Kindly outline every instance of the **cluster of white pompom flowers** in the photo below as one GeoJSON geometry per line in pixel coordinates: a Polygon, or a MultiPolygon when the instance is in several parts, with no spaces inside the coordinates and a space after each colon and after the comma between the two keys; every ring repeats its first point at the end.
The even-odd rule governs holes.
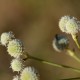
{"type": "Polygon", "coordinates": [[[69,16],[65,16],[61,17],[61,18],[59,22],[59,27],[61,31],[66,33],[73,34],[77,34],[80,29],[80,23],[77,19],[77,18],[69,16]]]}
{"type": "Polygon", "coordinates": [[[61,31],[66,33],[71,34],[72,37],[76,44],[79,49],[80,49],[80,46],[78,42],[77,35],[76,35],[80,30],[80,21],[77,20],[77,18],[69,16],[65,16],[61,17],[61,18],[59,22],[59,27],[61,31]]]}
{"type": "MultiPolygon", "coordinates": [[[[67,16],[63,16],[63,18],[62,16],[59,22],[59,27],[61,31],[66,33],[71,34],[72,37],[76,44],[79,49],[80,49],[80,46],[78,42],[77,35],[77,34],[80,29],[80,21],[79,21],[74,17],[67,16]]],[[[56,34],[53,40],[53,44],[52,45],[54,49],[58,52],[60,52],[64,50],[66,50],[67,53],[66,54],[70,56],[79,62],[80,62],[80,59],[78,58],[73,50],[69,49],[69,39],[65,36],[61,34],[56,34]]]]}
{"type": "Polygon", "coordinates": [[[15,71],[21,74],[19,75],[17,75],[13,77],[13,80],[39,80],[39,75],[35,69],[35,68],[28,66],[30,67],[25,67],[23,63],[24,62],[21,58],[21,54],[22,56],[24,52],[24,47],[22,42],[21,41],[21,40],[15,38],[13,32],[5,32],[1,34],[0,42],[1,44],[2,45],[6,47],[7,47],[7,51],[10,56],[13,57],[13,61],[12,59],[11,64],[10,69],[11,67],[14,73],[15,71]]]}

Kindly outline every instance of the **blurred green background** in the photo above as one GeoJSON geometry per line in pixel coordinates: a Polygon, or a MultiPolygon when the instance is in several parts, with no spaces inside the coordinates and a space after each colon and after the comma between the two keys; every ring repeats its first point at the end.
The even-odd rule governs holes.
{"type": "MultiPolygon", "coordinates": [[[[78,68],[80,68],[80,64],[70,57],[64,53],[66,53],[67,52],[58,53],[53,49],[52,44],[53,39],[56,33],[57,34],[64,34],[59,30],[58,23],[60,18],[65,15],[69,15],[77,17],[80,21],[80,0],[0,0],[0,34],[7,31],[13,31],[16,37],[17,38],[22,40],[23,42],[27,52],[32,55],[38,57],[52,62],[59,63],[71,66],[78,68]]],[[[39,71],[41,80],[59,80],[59,78],[64,78],[75,77],[80,76],[80,74],[67,69],[63,69],[54,67],[49,65],[43,64],[33,60],[28,60],[30,61],[26,61],[26,66],[30,65],[33,66],[39,71]]],[[[12,72],[12,70],[8,67],[10,67],[10,63],[12,59],[7,53],[7,51],[5,47],[0,46],[0,80],[12,80],[13,76],[17,74],[12,72]]],[[[70,35],[66,35],[69,37],[70,41],[70,47],[71,49],[76,48],[77,55],[80,56],[79,51],[76,47],[76,46],[70,35]]]]}

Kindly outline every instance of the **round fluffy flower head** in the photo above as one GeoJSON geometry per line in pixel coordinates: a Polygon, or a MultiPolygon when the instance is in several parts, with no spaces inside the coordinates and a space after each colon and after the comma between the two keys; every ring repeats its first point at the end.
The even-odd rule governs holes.
{"type": "Polygon", "coordinates": [[[78,19],[75,18],[71,18],[73,19],[68,20],[66,24],[66,27],[67,33],[71,34],[75,34],[78,33],[78,32],[80,28],[80,22],[76,20],[78,19]]]}
{"type": "Polygon", "coordinates": [[[7,50],[10,55],[16,58],[20,57],[21,54],[22,56],[23,50],[23,45],[21,41],[17,39],[13,39],[12,41],[9,41],[9,43],[7,47],[7,50]]]}
{"type": "Polygon", "coordinates": [[[14,34],[11,32],[5,32],[1,34],[1,44],[5,46],[7,45],[9,41],[10,41],[14,38],[14,34]]]}
{"type": "Polygon", "coordinates": [[[53,41],[53,45],[52,43],[54,49],[59,52],[60,52],[65,49],[68,48],[69,42],[68,38],[66,36],[62,35],[56,35],[53,41]]]}
{"type": "Polygon", "coordinates": [[[61,18],[59,22],[59,27],[62,32],[66,32],[66,24],[68,21],[68,19],[69,21],[71,17],[69,16],[65,16],[61,17],[61,18]]]}
{"type": "Polygon", "coordinates": [[[22,70],[23,69],[23,65],[21,60],[19,59],[13,59],[11,62],[11,67],[13,71],[18,71],[18,72],[22,70]]]}
{"type": "Polygon", "coordinates": [[[21,75],[20,79],[23,80],[39,80],[39,75],[36,70],[32,67],[26,67],[26,69],[25,67],[21,73],[21,75]]]}
{"type": "Polygon", "coordinates": [[[15,76],[14,75],[13,80],[20,80],[19,77],[20,76],[15,76]]]}

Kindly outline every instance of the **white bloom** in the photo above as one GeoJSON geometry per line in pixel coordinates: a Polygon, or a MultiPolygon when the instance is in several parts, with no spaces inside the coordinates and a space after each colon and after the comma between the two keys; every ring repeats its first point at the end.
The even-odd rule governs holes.
{"type": "Polygon", "coordinates": [[[39,80],[39,75],[36,70],[32,67],[28,67],[24,68],[21,74],[21,75],[20,79],[23,80],[39,80]]]}
{"type": "Polygon", "coordinates": [[[67,21],[69,22],[66,23],[66,27],[67,33],[71,34],[75,34],[78,33],[78,32],[80,28],[80,22],[73,18],[67,21]]]}
{"type": "Polygon", "coordinates": [[[21,54],[22,56],[23,50],[23,45],[21,41],[17,39],[13,39],[12,41],[9,41],[9,43],[7,47],[7,50],[10,55],[16,58],[20,57],[21,54]]]}
{"type": "Polygon", "coordinates": [[[7,45],[9,41],[10,41],[14,38],[14,34],[11,32],[5,32],[1,34],[1,44],[5,46],[7,45]]]}
{"type": "Polygon", "coordinates": [[[71,34],[75,34],[78,33],[79,29],[80,31],[80,21],[77,20],[77,18],[68,16],[64,16],[60,19],[59,23],[59,27],[61,31],[67,33],[71,34]]]}
{"type": "Polygon", "coordinates": [[[21,60],[19,59],[13,59],[11,62],[11,67],[13,71],[18,71],[18,72],[22,70],[23,69],[23,65],[21,60]]]}
{"type": "Polygon", "coordinates": [[[20,76],[15,75],[17,76],[14,76],[13,80],[20,80],[19,77],[20,76]]]}
{"type": "Polygon", "coordinates": [[[71,17],[69,16],[65,16],[61,17],[61,18],[59,22],[59,27],[62,32],[66,32],[66,24],[68,21],[68,19],[69,21],[71,17]]]}

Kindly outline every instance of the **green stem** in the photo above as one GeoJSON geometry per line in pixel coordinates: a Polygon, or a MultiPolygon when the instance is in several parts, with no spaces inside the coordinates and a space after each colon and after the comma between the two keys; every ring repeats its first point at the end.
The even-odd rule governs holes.
{"type": "Polygon", "coordinates": [[[77,78],[73,78],[61,79],[59,80],[77,80],[78,79],[79,80],[80,78],[80,77],[75,77],[77,78]]]}
{"type": "Polygon", "coordinates": [[[72,33],[72,37],[78,48],[80,49],[80,47],[77,37],[77,35],[73,35],[72,33]]]}
{"type": "Polygon", "coordinates": [[[53,66],[60,68],[64,68],[69,69],[76,72],[80,73],[80,69],[74,68],[69,66],[58,64],[52,62],[46,61],[42,59],[37,58],[30,55],[27,55],[28,57],[22,60],[31,59],[36,60],[42,63],[43,63],[53,66]]]}
{"type": "Polygon", "coordinates": [[[66,53],[77,61],[80,62],[80,60],[73,51],[68,48],[67,51],[69,53],[66,53]]]}

